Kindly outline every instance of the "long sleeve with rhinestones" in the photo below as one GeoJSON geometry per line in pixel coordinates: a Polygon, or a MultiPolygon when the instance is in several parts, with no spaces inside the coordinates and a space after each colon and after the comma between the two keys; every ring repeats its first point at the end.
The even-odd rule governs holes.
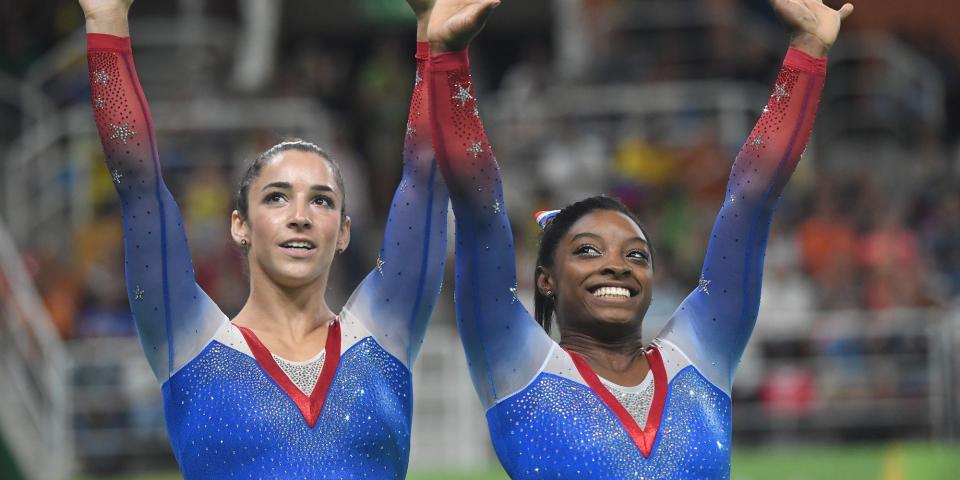
{"type": "Polygon", "coordinates": [[[377,263],[344,309],[369,323],[368,327],[381,344],[408,365],[412,365],[423,339],[426,328],[440,291],[445,262],[447,242],[446,226],[449,197],[434,156],[425,79],[430,49],[424,41],[418,44],[416,73],[406,129],[403,156],[403,175],[393,198],[377,263]]]}
{"type": "Polygon", "coordinates": [[[154,373],[161,382],[195,356],[223,321],[223,315],[196,283],[179,209],[162,179],[154,129],[148,106],[135,70],[129,39],[104,34],[88,34],[88,62],[93,110],[108,169],[120,198],[124,230],[125,272],[129,301],[141,342],[154,373]]]}
{"type": "Polygon", "coordinates": [[[701,358],[700,364],[711,370],[722,388],[729,388],[736,367],[756,322],[758,312],[764,253],[773,213],[782,192],[800,159],[811,133],[826,73],[826,60],[812,57],[796,49],[790,49],[775,82],[774,88],[759,120],[747,138],[732,167],[724,200],[711,234],[698,286],[681,305],[662,337],[691,345],[682,345],[684,352],[701,358]]]}
{"type": "Polygon", "coordinates": [[[501,180],[498,167],[479,117],[466,51],[432,56],[428,90],[430,94],[435,147],[441,170],[449,188],[456,219],[456,304],[458,324],[474,384],[482,401],[488,406],[521,388],[534,377],[553,343],[517,299],[514,244],[510,225],[503,204],[501,180]]]}

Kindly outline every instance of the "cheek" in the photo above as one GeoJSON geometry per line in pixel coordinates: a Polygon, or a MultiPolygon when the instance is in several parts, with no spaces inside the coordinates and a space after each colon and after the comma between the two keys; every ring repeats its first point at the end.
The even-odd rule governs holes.
{"type": "Polygon", "coordinates": [[[267,238],[273,230],[273,227],[268,216],[261,215],[252,221],[252,231],[255,238],[267,238]]]}
{"type": "Polygon", "coordinates": [[[271,243],[274,239],[279,229],[282,225],[279,224],[275,215],[270,215],[268,212],[262,211],[251,212],[250,222],[249,223],[252,237],[255,247],[258,242],[260,246],[271,243]]]}
{"type": "Polygon", "coordinates": [[[555,279],[559,291],[566,293],[570,296],[575,296],[581,288],[582,283],[585,276],[584,272],[582,272],[573,265],[568,264],[560,271],[560,275],[555,279]]]}

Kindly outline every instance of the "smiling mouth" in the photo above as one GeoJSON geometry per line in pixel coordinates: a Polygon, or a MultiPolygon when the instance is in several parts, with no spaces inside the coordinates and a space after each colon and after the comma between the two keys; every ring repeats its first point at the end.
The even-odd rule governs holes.
{"type": "Polygon", "coordinates": [[[591,290],[591,294],[595,297],[599,298],[618,299],[626,299],[634,296],[639,292],[632,291],[629,289],[622,287],[602,286],[591,290]]]}
{"type": "Polygon", "coordinates": [[[303,240],[290,240],[279,245],[283,248],[292,249],[306,251],[312,250],[316,248],[315,244],[309,241],[303,240]]]}

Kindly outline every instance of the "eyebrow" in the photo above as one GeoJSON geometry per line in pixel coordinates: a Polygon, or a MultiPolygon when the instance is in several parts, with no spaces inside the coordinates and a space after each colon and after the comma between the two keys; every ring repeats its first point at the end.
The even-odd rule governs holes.
{"type": "MultiPolygon", "coordinates": [[[[586,237],[593,238],[599,240],[603,238],[596,234],[588,232],[582,232],[572,237],[571,242],[574,242],[582,238],[586,237]]],[[[644,237],[636,236],[627,240],[628,242],[633,241],[639,241],[645,244],[650,244],[644,237]]]]}
{"type": "MultiPolygon", "coordinates": [[[[273,182],[265,185],[261,191],[267,190],[271,188],[284,189],[292,189],[292,185],[288,182],[279,181],[277,182],[273,182]]],[[[321,185],[317,184],[311,186],[310,190],[314,191],[327,192],[333,193],[336,191],[333,188],[327,185],[321,185]]]]}

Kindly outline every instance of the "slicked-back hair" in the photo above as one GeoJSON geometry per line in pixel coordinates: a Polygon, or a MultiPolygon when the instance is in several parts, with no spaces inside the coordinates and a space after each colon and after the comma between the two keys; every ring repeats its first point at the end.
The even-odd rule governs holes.
{"type": "MultiPolygon", "coordinates": [[[[554,254],[561,239],[579,219],[592,212],[602,210],[607,210],[622,213],[632,220],[644,234],[648,241],[648,247],[651,253],[651,265],[653,265],[653,247],[649,236],[638,218],[620,200],[604,195],[599,195],[576,202],[565,207],[552,219],[546,225],[541,234],[537,259],[537,268],[534,273],[534,285],[538,285],[539,267],[549,268],[553,266],[554,254]]],[[[534,302],[534,318],[548,334],[551,330],[555,311],[554,298],[542,294],[539,289],[535,287],[534,302]]]]}
{"type": "Polygon", "coordinates": [[[249,188],[258,177],[264,166],[271,160],[286,151],[296,151],[315,154],[327,161],[334,173],[337,186],[341,193],[341,224],[346,218],[346,194],[340,166],[327,152],[315,144],[299,139],[290,139],[277,144],[258,155],[248,166],[239,184],[236,203],[236,209],[244,220],[248,220],[249,208],[249,188]]]}

